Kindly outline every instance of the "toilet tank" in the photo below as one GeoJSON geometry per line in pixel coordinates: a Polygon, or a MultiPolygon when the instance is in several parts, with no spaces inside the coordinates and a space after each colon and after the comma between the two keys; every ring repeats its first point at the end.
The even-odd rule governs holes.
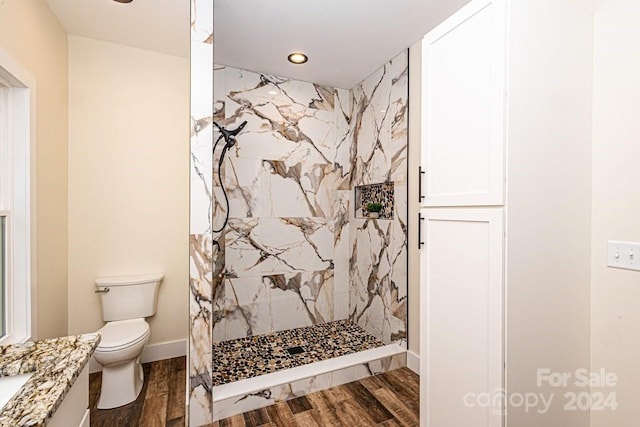
{"type": "Polygon", "coordinates": [[[135,275],[99,278],[95,280],[97,291],[101,298],[103,317],[104,322],[148,317],[154,315],[156,311],[158,287],[163,278],[163,274],[146,274],[144,275],[135,275]]]}

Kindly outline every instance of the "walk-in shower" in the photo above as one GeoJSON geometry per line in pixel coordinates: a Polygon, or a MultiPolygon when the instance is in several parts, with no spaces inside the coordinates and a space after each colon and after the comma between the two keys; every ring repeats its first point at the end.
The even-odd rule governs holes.
{"type": "Polygon", "coordinates": [[[324,387],[352,380],[402,364],[383,351],[357,360],[361,352],[381,351],[388,344],[403,342],[406,335],[406,189],[398,178],[406,176],[401,157],[406,150],[405,114],[407,91],[407,56],[404,52],[353,89],[340,89],[222,65],[214,66],[214,104],[222,107],[218,118],[230,128],[242,120],[246,125],[236,145],[225,146],[218,167],[220,191],[228,202],[220,206],[220,215],[230,218],[218,241],[224,242],[216,261],[223,275],[213,300],[212,355],[213,419],[218,419],[324,387]],[[388,208],[380,219],[368,219],[362,208],[363,200],[381,202],[388,208]],[[313,375],[295,371],[323,362],[326,366],[313,375]]]}
{"type": "Polygon", "coordinates": [[[264,73],[259,62],[250,70],[216,62],[215,47],[205,21],[196,16],[192,30],[192,62],[198,69],[192,73],[193,122],[210,126],[195,126],[192,135],[192,165],[190,425],[198,425],[404,365],[407,327],[407,144],[408,52],[400,52],[353,87],[343,88],[264,73]],[[369,218],[365,206],[376,201],[384,206],[378,219],[369,218]],[[214,145],[224,140],[224,149],[214,150],[214,145]]]}

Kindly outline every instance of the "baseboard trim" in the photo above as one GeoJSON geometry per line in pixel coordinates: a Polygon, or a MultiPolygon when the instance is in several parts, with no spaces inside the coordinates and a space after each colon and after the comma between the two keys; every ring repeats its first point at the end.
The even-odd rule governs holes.
{"type": "MultiPolygon", "coordinates": [[[[140,358],[141,363],[146,363],[183,356],[187,355],[187,339],[182,340],[178,340],[152,344],[146,346],[140,358]]],[[[92,357],[89,363],[89,367],[90,373],[93,373],[102,371],[102,366],[92,357]]]]}
{"type": "Polygon", "coordinates": [[[407,366],[410,370],[419,375],[420,373],[420,359],[419,361],[420,356],[415,353],[411,351],[407,351],[407,366]]]}
{"type": "Polygon", "coordinates": [[[184,356],[187,354],[187,340],[185,339],[147,345],[140,358],[141,363],[146,363],[161,360],[184,356]]]}
{"type": "Polygon", "coordinates": [[[79,427],[90,427],[90,411],[91,410],[87,409],[83,418],[81,422],[79,427]]]}

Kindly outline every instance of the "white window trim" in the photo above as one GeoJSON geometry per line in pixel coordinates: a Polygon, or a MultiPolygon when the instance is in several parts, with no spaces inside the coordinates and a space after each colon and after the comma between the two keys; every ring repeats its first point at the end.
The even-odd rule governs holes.
{"type": "Polygon", "coordinates": [[[7,132],[0,132],[0,150],[4,146],[11,159],[10,165],[1,164],[2,170],[9,174],[2,181],[8,183],[0,188],[1,195],[9,193],[10,206],[4,207],[0,206],[0,210],[8,208],[10,212],[10,224],[8,228],[7,249],[8,254],[7,265],[8,275],[6,308],[7,312],[6,335],[0,339],[1,344],[20,342],[36,337],[36,307],[35,210],[35,148],[36,126],[36,80],[20,65],[0,48],[0,79],[7,88],[2,88],[3,94],[0,100],[12,108],[4,108],[0,111],[2,127],[7,132]]]}

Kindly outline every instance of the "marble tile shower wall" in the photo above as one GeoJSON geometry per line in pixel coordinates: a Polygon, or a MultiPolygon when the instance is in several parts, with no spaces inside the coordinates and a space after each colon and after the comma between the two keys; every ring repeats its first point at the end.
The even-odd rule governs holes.
{"type": "MultiPolygon", "coordinates": [[[[221,241],[219,257],[223,258],[224,278],[213,300],[213,341],[222,341],[349,318],[385,342],[404,340],[406,326],[406,194],[399,194],[393,221],[355,220],[352,189],[357,185],[394,180],[399,193],[406,191],[406,154],[407,54],[403,53],[352,90],[344,90],[221,66],[215,66],[214,110],[218,121],[233,129],[245,119],[248,123],[224,162],[222,180],[230,201],[230,219],[221,241]]],[[[212,205],[215,225],[220,199],[217,195],[212,205]]]]}
{"type": "Polygon", "coordinates": [[[214,302],[213,340],[221,341],[274,332],[348,318],[348,275],[345,268],[335,270],[336,246],[339,212],[348,213],[348,199],[337,199],[336,192],[349,177],[343,174],[337,140],[348,141],[347,116],[338,117],[335,102],[338,93],[349,91],[216,65],[215,96],[216,111],[224,110],[224,123],[230,128],[234,128],[246,119],[248,123],[229,152],[223,167],[223,185],[227,189],[230,205],[230,219],[224,235],[224,259],[225,269],[223,289],[214,302]]]}
{"type": "Polygon", "coordinates": [[[388,181],[394,184],[394,211],[392,220],[355,218],[351,211],[349,221],[349,318],[386,343],[399,342],[406,344],[407,306],[407,192],[408,114],[408,54],[404,51],[351,90],[350,145],[349,188],[388,181]]]}

